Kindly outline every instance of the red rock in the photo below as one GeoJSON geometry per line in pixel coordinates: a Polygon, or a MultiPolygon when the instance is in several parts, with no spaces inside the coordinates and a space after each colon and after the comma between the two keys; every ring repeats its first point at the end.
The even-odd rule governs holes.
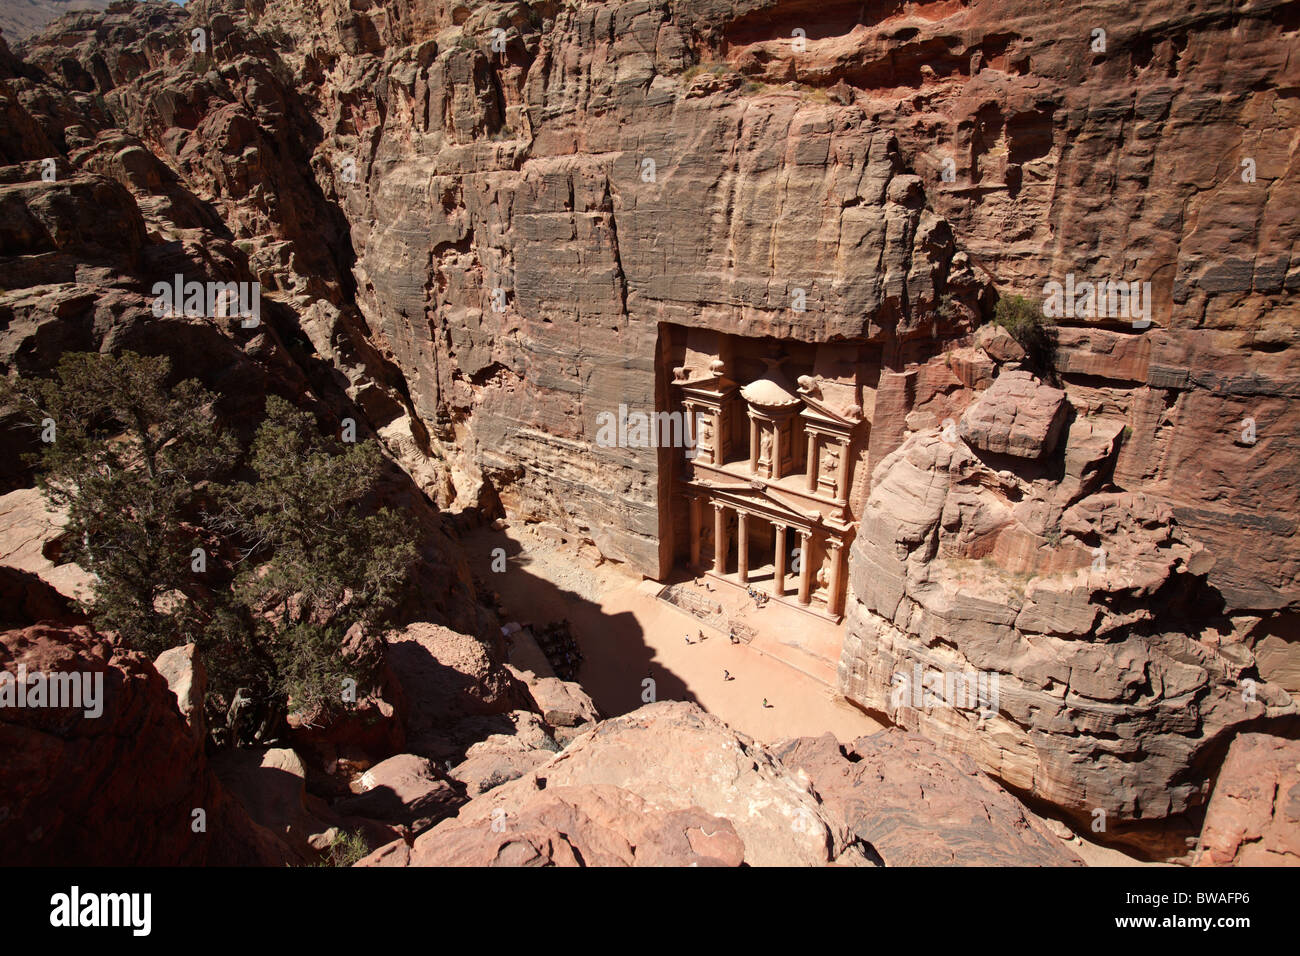
{"type": "Polygon", "coordinates": [[[925,738],[890,728],[842,747],[832,735],[787,741],[772,748],[789,769],[806,771],[819,798],[844,830],[846,839],[864,843],[887,866],[1082,866],[1045,823],[985,775],[968,755],[943,753],[925,738]]]}
{"type": "Polygon", "coordinates": [[[1064,392],[1041,383],[1031,373],[1020,371],[1005,371],[967,409],[959,425],[960,436],[974,447],[982,451],[1033,459],[1042,458],[1053,450],[1065,421],[1067,407],[1064,392]]]}
{"type": "Polygon", "coordinates": [[[6,769],[0,777],[0,836],[12,865],[43,865],[55,860],[67,865],[280,865],[296,857],[288,847],[253,821],[219,783],[202,750],[177,710],[175,697],[145,657],[116,647],[86,627],[65,628],[40,625],[0,635],[0,666],[13,674],[21,663],[29,673],[75,672],[103,676],[103,713],[89,718],[82,711],[0,708],[0,761],[6,769]],[[205,811],[206,831],[194,832],[196,809],[205,811]]]}
{"type": "Polygon", "coordinates": [[[1207,810],[1195,861],[1199,866],[1300,866],[1300,741],[1284,739],[1266,734],[1246,733],[1233,740],[1214,787],[1207,810]]]}
{"type": "Polygon", "coordinates": [[[452,813],[463,800],[458,790],[439,775],[429,759],[409,754],[401,754],[378,763],[363,773],[357,782],[357,795],[338,802],[335,808],[342,813],[410,826],[417,833],[452,813]]]}
{"type": "Polygon", "coordinates": [[[651,806],[631,792],[607,785],[559,787],[535,794],[535,798],[504,819],[498,831],[491,823],[451,821],[438,827],[436,839],[418,840],[413,849],[397,843],[383,847],[356,865],[366,866],[738,866],[743,860],[744,846],[729,821],[718,819],[694,806],[684,810],[666,810],[651,806]]]}

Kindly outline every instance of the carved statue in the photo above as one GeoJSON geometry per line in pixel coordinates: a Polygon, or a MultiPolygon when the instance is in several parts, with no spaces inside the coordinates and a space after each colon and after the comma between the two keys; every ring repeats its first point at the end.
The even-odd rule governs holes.
{"type": "Polygon", "coordinates": [[[834,480],[838,475],[838,469],[840,461],[840,447],[831,443],[823,446],[823,451],[820,471],[822,477],[834,480]]]}
{"type": "Polygon", "coordinates": [[[772,437],[770,431],[762,430],[760,438],[761,460],[770,461],[772,442],[772,437]]]}

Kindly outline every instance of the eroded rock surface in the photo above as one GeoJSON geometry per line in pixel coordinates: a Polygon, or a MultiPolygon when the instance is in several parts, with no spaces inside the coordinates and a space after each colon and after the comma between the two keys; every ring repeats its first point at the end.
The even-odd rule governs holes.
{"type": "Polygon", "coordinates": [[[176,698],[146,657],[118,648],[86,627],[36,626],[0,635],[0,666],[10,674],[69,674],[102,682],[101,714],[89,717],[84,708],[6,707],[0,709],[0,807],[0,832],[7,862],[13,865],[254,865],[280,865],[300,859],[292,849],[252,819],[219,782],[196,739],[177,710],[176,698]]]}
{"type": "Polygon", "coordinates": [[[787,768],[806,773],[823,805],[845,830],[845,840],[857,840],[886,866],[1051,866],[1082,865],[1046,824],[985,775],[968,755],[944,753],[924,737],[891,728],[842,746],[829,734],[816,738],[800,738],[774,746],[773,751],[787,768]]]}
{"type": "Polygon", "coordinates": [[[1206,814],[1196,861],[1201,866],[1300,866],[1300,742],[1262,734],[1241,734],[1233,741],[1216,783],[1206,814]]]}
{"type": "Polygon", "coordinates": [[[809,789],[766,750],[691,703],[661,702],[601,723],[544,765],[465,804],[456,817],[419,836],[409,849],[385,848],[365,861],[435,866],[460,860],[504,864],[581,862],[593,847],[609,846],[602,861],[644,865],[670,861],[765,865],[820,865],[842,856],[857,863],[865,858],[838,840],[828,818],[809,789]],[[662,840],[652,835],[662,827],[662,840]]]}
{"type": "MultiPolygon", "coordinates": [[[[247,429],[273,391],[333,422],[349,416],[383,439],[396,465],[388,498],[431,532],[404,620],[429,620],[469,635],[493,633],[454,542],[427,501],[562,521],[609,556],[661,577],[680,551],[657,452],[596,444],[596,415],[624,404],[652,411],[664,386],[656,352],[664,324],[812,343],[840,340],[877,355],[880,381],[862,392],[870,436],[849,495],[856,522],[841,687],[849,697],[972,757],[1007,784],[1085,816],[1104,808],[1120,821],[1156,820],[1199,805],[1234,727],[1288,712],[1300,658],[1297,324],[1295,89],[1300,22],[1287,2],[1143,5],[1093,0],[1068,11],[1026,0],[880,8],[774,0],[551,4],[210,0],[201,10],[148,2],[70,18],[13,51],[0,39],[0,368],[42,374],[71,349],[158,351],[220,393],[223,420],[247,429]],[[998,397],[1026,375],[1024,349],[978,321],[996,292],[1030,296],[1068,275],[1152,282],[1150,325],[1086,314],[1061,317],[1053,331],[1059,383],[998,397]],[[154,317],[150,286],[177,273],[200,280],[261,282],[265,321],[251,333],[213,320],[154,317]],[[997,713],[928,706],[893,678],[926,672],[998,674],[997,713]],[[1100,24],[1110,45],[1094,52],[1089,35],[1100,24]],[[971,441],[943,442],[949,420],[971,441]],[[201,17],[207,50],[189,47],[201,17]]],[[[469,667],[452,697],[490,710],[414,716],[420,753],[456,760],[491,727],[439,736],[450,723],[490,720],[509,737],[532,702],[484,685],[469,667]]],[[[52,606],[24,577],[76,574],[42,554],[0,580],[32,616],[52,606]]],[[[371,722],[346,743],[406,748],[408,741],[367,731],[399,723],[398,702],[376,698],[371,722]]],[[[0,459],[1,491],[32,493],[18,454],[0,459]]],[[[0,421],[6,450],[32,450],[32,440],[0,421]]],[[[478,785],[521,768],[465,770],[478,785]]]]}

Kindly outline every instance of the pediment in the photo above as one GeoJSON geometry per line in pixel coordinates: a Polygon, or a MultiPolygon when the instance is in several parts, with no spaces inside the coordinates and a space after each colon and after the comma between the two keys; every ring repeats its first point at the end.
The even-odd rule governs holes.
{"type": "Polygon", "coordinates": [[[742,506],[747,505],[759,511],[769,512],[778,520],[783,518],[792,525],[817,525],[824,522],[825,515],[818,509],[808,510],[799,505],[799,498],[773,485],[769,485],[760,479],[732,484],[712,483],[702,486],[720,498],[728,498],[742,506]]]}

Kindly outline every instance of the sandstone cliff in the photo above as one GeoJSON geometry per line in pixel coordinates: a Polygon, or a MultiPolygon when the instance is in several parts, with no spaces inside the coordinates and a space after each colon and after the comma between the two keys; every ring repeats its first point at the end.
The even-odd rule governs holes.
{"type": "MultiPolygon", "coordinates": [[[[668,385],[661,344],[669,324],[792,341],[863,343],[881,356],[863,459],[840,690],[849,698],[971,755],[1002,781],[1089,822],[1105,809],[1113,832],[1200,807],[1233,732],[1294,713],[1300,595],[1296,267],[1298,16],[1294,2],[1143,5],[1091,0],[1067,10],[1023,0],[862,4],[797,0],[475,3],[440,0],[194,0],[186,9],[154,2],[65,19],[12,54],[0,44],[0,282],[0,364],[39,372],[69,348],[164,350],[221,392],[233,423],[267,390],[285,393],[329,418],[358,414],[422,491],[442,506],[494,508],[568,524],[607,555],[657,578],[676,561],[664,454],[595,444],[596,414],[618,407],[660,408],[668,385]],[[1055,381],[1030,381],[1013,347],[975,329],[998,295],[1031,297],[1068,277],[1150,282],[1150,326],[1082,314],[1055,319],[1055,381]],[[268,321],[255,333],[148,314],[148,285],[173,274],[262,282],[268,321]],[[895,677],[921,667],[997,674],[1003,683],[997,713],[894,703],[895,677]]],[[[485,625],[452,544],[440,538],[425,599],[441,620],[472,632],[485,625]]],[[[2,466],[6,491],[29,483],[10,457],[2,466]]]]}

